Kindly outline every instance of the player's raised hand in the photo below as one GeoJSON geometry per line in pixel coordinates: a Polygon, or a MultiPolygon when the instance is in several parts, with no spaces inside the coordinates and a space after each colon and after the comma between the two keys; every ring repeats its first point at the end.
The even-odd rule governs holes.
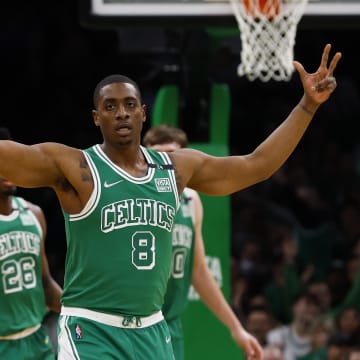
{"type": "Polygon", "coordinates": [[[298,73],[302,82],[305,94],[312,102],[319,105],[327,100],[335,89],[337,85],[336,80],[333,74],[336,67],[342,55],[339,51],[336,53],[331,60],[330,65],[328,66],[330,50],[331,50],[331,44],[326,44],[324,49],[319,67],[315,73],[310,73],[306,72],[302,64],[297,61],[293,62],[294,66],[298,73]]]}

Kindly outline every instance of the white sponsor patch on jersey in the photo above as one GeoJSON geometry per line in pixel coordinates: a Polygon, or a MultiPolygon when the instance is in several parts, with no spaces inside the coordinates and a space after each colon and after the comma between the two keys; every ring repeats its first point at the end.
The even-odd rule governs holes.
{"type": "Polygon", "coordinates": [[[172,191],[170,181],[168,178],[156,178],[155,181],[156,187],[158,192],[170,192],[172,191]]]}
{"type": "Polygon", "coordinates": [[[20,214],[20,218],[23,225],[25,226],[29,226],[34,225],[34,221],[32,217],[28,214],[20,214]]]}

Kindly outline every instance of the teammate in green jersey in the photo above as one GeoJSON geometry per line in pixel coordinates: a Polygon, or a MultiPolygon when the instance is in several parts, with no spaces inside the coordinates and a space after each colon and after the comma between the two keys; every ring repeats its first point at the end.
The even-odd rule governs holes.
{"type": "MultiPolygon", "coordinates": [[[[202,299],[209,308],[228,328],[235,342],[242,346],[243,334],[246,332],[224,297],[211,272],[206,263],[202,231],[203,213],[203,208],[201,200],[197,192],[189,188],[185,188],[182,195],[180,207],[175,218],[172,233],[173,257],[170,277],[163,307],[163,313],[170,330],[175,359],[184,360],[184,343],[181,318],[188,302],[188,295],[191,283],[202,299]]],[[[149,129],[143,137],[143,144],[147,147],[159,151],[172,152],[187,147],[188,141],[186,133],[180,129],[164,124],[149,129]]],[[[255,338],[252,338],[254,346],[260,347],[255,338]]]]}
{"type": "MultiPolygon", "coordinates": [[[[0,314],[0,359],[13,360],[46,360],[55,359],[51,341],[42,322],[47,311],[60,312],[60,303],[61,289],[50,274],[44,248],[44,244],[46,233],[46,223],[44,215],[40,207],[15,195],[16,191],[14,184],[0,177],[0,314]]],[[[10,134],[7,128],[0,128],[0,139],[10,139],[10,134]]]]}
{"type": "MultiPolygon", "coordinates": [[[[179,205],[179,196],[186,186],[209,195],[219,196],[233,193],[265,180],[280,168],[296,147],[321,104],[327,100],[337,86],[333,74],[342,53],[336,53],[328,66],[331,45],[327,44],[324,49],[319,69],[310,75],[299,62],[293,62],[302,82],[304,94],[286,119],[250,154],[243,156],[214,157],[191,149],[180,149],[169,154],[147,150],[140,145],[142,128],[146,118],[146,107],[142,102],[140,91],[135,81],[121,75],[112,75],[101,80],[95,88],[93,118],[95,125],[99,127],[104,141],[85,151],[62,144],[50,142],[28,145],[12,141],[0,141],[0,175],[19,186],[30,188],[39,187],[51,187],[57,196],[65,217],[67,245],[64,286],[58,336],[59,349],[58,360],[71,359],[97,360],[101,358],[149,360],[165,360],[174,358],[168,328],[161,312],[172,256],[171,233],[174,216],[179,205]]],[[[247,332],[242,332],[240,342],[249,359],[262,359],[262,353],[247,332]]]]}

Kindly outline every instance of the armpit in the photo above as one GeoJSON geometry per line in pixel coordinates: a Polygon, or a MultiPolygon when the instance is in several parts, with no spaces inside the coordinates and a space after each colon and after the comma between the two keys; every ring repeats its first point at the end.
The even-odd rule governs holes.
{"type": "Polygon", "coordinates": [[[91,174],[90,169],[87,162],[85,158],[82,158],[79,163],[79,167],[81,176],[81,180],[84,182],[92,182],[92,178],[91,174]]]}

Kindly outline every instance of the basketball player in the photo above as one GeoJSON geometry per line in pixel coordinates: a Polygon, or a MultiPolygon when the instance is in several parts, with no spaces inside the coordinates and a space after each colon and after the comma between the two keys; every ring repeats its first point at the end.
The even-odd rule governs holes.
{"type": "MultiPolygon", "coordinates": [[[[184,344],[181,317],[186,307],[189,290],[191,283],[202,299],[209,308],[228,328],[234,340],[241,346],[243,342],[243,337],[246,332],[226,301],[209,268],[206,263],[204,245],[202,233],[203,207],[198,192],[186,187],[182,193],[180,207],[176,215],[172,232],[173,260],[164,304],[162,310],[170,331],[175,360],[184,360],[184,344]]],[[[148,130],[143,139],[143,144],[147,147],[159,151],[170,152],[187,147],[188,141],[186,133],[180,129],[167,125],[159,125],[148,130]]],[[[260,350],[260,346],[254,337],[253,342],[260,350]]]]}
{"type": "MultiPolygon", "coordinates": [[[[95,88],[93,117],[95,125],[99,127],[103,136],[103,142],[83,150],[56,143],[42,143],[29,146],[14,141],[0,141],[0,175],[23,187],[49,187],[54,190],[63,210],[67,239],[67,252],[58,339],[59,351],[58,360],[71,359],[97,360],[101,358],[149,360],[166,360],[174,357],[168,328],[161,312],[170,268],[172,251],[171,232],[180,197],[185,187],[211,195],[228,195],[269,178],[286,160],[296,147],[320,105],[327,100],[337,85],[333,73],[342,54],[336,53],[328,66],[328,57],[332,46],[328,44],[324,49],[320,65],[316,73],[308,74],[300,63],[294,62],[304,88],[304,95],[284,122],[249,155],[241,156],[215,157],[190,149],[181,149],[171,153],[159,153],[141,146],[141,132],[146,116],[146,106],[142,104],[140,90],[134,81],[121,75],[112,75],[101,80],[95,88]]],[[[249,358],[260,359],[262,354],[254,344],[253,338],[243,332],[242,345],[249,358]]]]}
{"type": "MultiPolygon", "coordinates": [[[[16,187],[4,178],[0,178],[0,318],[0,359],[17,360],[54,360],[55,356],[50,339],[42,322],[48,309],[60,313],[60,303],[61,289],[50,274],[44,248],[44,244],[46,233],[46,224],[44,214],[39,207],[15,195],[16,187]]],[[[7,128],[0,128],[0,139],[10,139],[10,134],[7,128]]]]}

